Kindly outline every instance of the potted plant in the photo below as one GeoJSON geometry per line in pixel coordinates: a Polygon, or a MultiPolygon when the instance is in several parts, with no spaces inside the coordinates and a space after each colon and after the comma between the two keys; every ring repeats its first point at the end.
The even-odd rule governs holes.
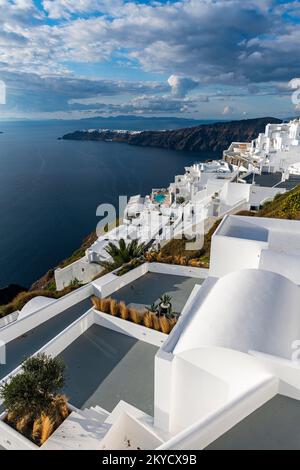
{"type": "Polygon", "coordinates": [[[158,308],[158,314],[161,315],[165,315],[167,316],[171,314],[172,309],[172,305],[171,303],[172,297],[166,294],[164,294],[164,295],[160,297],[160,302],[158,308]]]}
{"type": "Polygon", "coordinates": [[[21,372],[16,375],[0,387],[0,396],[3,400],[7,413],[5,419],[5,423],[12,427],[26,437],[39,446],[43,444],[49,437],[67,417],[70,413],[67,402],[67,398],[60,393],[65,381],[64,377],[65,365],[61,359],[57,358],[53,358],[44,354],[38,354],[24,361],[21,367],[21,372]]]}
{"type": "Polygon", "coordinates": [[[157,314],[158,308],[158,303],[157,305],[154,301],[149,307],[146,307],[149,312],[157,314]]]}

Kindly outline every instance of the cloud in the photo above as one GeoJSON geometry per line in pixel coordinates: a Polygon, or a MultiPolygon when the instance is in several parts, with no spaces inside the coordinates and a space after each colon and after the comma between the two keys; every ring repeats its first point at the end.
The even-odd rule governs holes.
{"type": "Polygon", "coordinates": [[[195,80],[185,77],[180,77],[176,75],[171,75],[168,80],[168,82],[171,88],[172,92],[173,95],[177,97],[185,97],[189,92],[193,90],[199,86],[199,83],[195,80]]]}
{"type": "MultiPolygon", "coordinates": [[[[259,1],[229,0],[189,0],[166,3],[153,2],[149,4],[116,0],[83,0],[76,2],[69,0],[43,0],[44,11],[39,11],[39,21],[30,24],[29,11],[37,15],[37,9],[32,2],[26,0],[23,8],[15,6],[12,14],[5,13],[3,21],[9,29],[8,33],[13,33],[27,45],[21,49],[13,46],[1,52],[3,60],[13,68],[31,71],[43,70],[47,63],[48,73],[58,69],[63,71],[63,62],[96,62],[119,58],[136,62],[147,71],[170,74],[170,71],[181,82],[187,78],[201,83],[238,84],[288,80],[299,70],[300,62],[300,33],[298,24],[290,21],[284,21],[282,8],[270,8],[271,2],[264,0],[259,1]],[[29,25],[22,27],[22,20],[16,27],[16,12],[22,12],[26,11],[29,25]],[[62,20],[53,24],[42,21],[43,16],[62,20]]],[[[295,10],[295,4],[286,2],[284,13],[295,10]]],[[[181,89],[175,85],[174,89],[181,89]]]]}
{"type": "Polygon", "coordinates": [[[116,14],[124,6],[124,2],[121,0],[82,0],[78,1],[70,0],[44,0],[42,3],[43,7],[49,18],[53,19],[66,18],[70,19],[73,15],[77,15],[85,13],[95,13],[100,12],[105,13],[116,14]]]}
{"type": "Polygon", "coordinates": [[[154,93],[162,93],[167,91],[169,87],[166,83],[155,82],[151,81],[145,82],[138,81],[134,82],[117,80],[95,80],[78,78],[71,76],[48,76],[42,77],[37,74],[28,73],[24,74],[19,74],[15,72],[8,72],[2,69],[0,63],[0,76],[7,86],[7,106],[13,108],[17,105],[20,110],[41,111],[51,112],[52,111],[74,108],[76,104],[79,110],[81,104],[82,108],[95,107],[105,102],[105,100],[121,98],[126,101],[130,96],[134,95],[138,96],[142,95],[145,101],[148,95],[152,97],[154,93]]]}
{"type": "Polygon", "coordinates": [[[103,97],[115,97],[111,107],[124,103],[129,107],[169,112],[183,112],[206,100],[227,100],[231,95],[241,99],[247,96],[287,96],[290,91],[285,85],[300,72],[300,55],[299,2],[263,0],[182,0],[163,2],[155,1],[151,2],[127,0],[44,0],[40,2],[29,0],[0,0],[0,80],[11,74],[8,89],[8,96],[13,103],[24,108],[27,99],[27,107],[51,110],[59,106],[69,107],[107,105],[108,101],[103,97]],[[131,78],[126,81],[108,80],[93,80],[84,76],[87,69],[96,70],[93,78],[97,78],[97,65],[112,67],[116,76],[117,64],[123,64],[131,78]],[[159,76],[161,82],[149,80],[141,82],[139,75],[159,76]],[[30,98],[24,97],[25,89],[30,98]],[[145,96],[151,99],[146,103],[145,96]]]}
{"type": "Polygon", "coordinates": [[[232,106],[228,105],[226,105],[223,110],[223,113],[221,114],[225,115],[229,115],[233,114],[235,110],[232,106]]]}

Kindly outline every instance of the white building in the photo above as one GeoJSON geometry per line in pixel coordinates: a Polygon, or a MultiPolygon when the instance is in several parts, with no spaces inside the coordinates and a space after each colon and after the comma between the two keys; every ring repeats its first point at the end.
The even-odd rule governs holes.
{"type": "Polygon", "coordinates": [[[268,124],[264,133],[259,134],[259,136],[250,143],[232,143],[228,150],[224,151],[224,160],[246,166],[250,171],[255,167],[264,172],[277,172],[288,173],[288,168],[295,163],[300,162],[300,120],[296,119],[287,123],[277,124],[268,124]]]}
{"type": "MultiPolygon", "coordinates": [[[[129,441],[132,448],[155,449],[203,449],[210,445],[234,448],[239,445],[261,448],[275,446],[283,448],[300,447],[300,441],[297,437],[298,422],[290,418],[291,414],[298,416],[300,404],[300,364],[298,351],[300,342],[300,221],[233,216],[224,217],[212,239],[210,272],[196,268],[147,263],[120,277],[111,273],[59,300],[34,304],[23,317],[0,329],[0,338],[3,343],[19,341],[23,337],[26,345],[26,332],[32,331],[31,342],[36,337],[42,346],[40,350],[56,356],[82,337],[95,325],[101,326],[99,348],[95,334],[85,343],[88,350],[94,342],[99,358],[89,357],[88,369],[102,363],[107,364],[110,354],[116,355],[121,345],[120,335],[158,348],[154,360],[154,384],[135,375],[144,372],[144,366],[128,368],[125,358],[113,366],[108,378],[100,380],[108,383],[107,393],[119,397],[126,387],[124,380],[143,381],[142,392],[144,398],[154,385],[154,412],[151,416],[132,403],[122,400],[110,410],[104,409],[95,392],[95,372],[90,374],[91,385],[84,380],[75,382],[79,390],[71,390],[71,396],[80,394],[80,388],[91,388],[93,400],[98,404],[93,407],[72,408],[73,412],[44,445],[41,449],[125,449],[129,441]],[[124,287],[130,295],[143,296],[146,292],[139,283],[150,273],[161,276],[168,275],[167,282],[176,290],[191,278],[198,279],[183,307],[179,321],[169,336],[142,326],[97,311],[87,306],[88,297],[93,294],[103,297],[116,296],[124,287]],[[70,307],[69,318],[73,310],[83,306],[83,314],[45,345],[35,329],[52,318],[63,317],[70,307]],[[262,419],[268,407],[284,426],[272,427],[270,418],[262,419]],[[116,341],[105,345],[103,334],[108,330],[117,335],[116,341]],[[119,388],[109,382],[116,373],[120,377],[119,388]],[[276,399],[286,399],[285,407],[276,407],[276,399]],[[243,433],[234,432],[240,425],[243,433]]],[[[0,445],[9,448],[38,448],[0,420],[0,445]]],[[[85,356],[86,352],[75,348],[66,355],[73,360],[75,353],[85,356]]],[[[162,281],[147,288],[150,293],[163,281],[162,281]]],[[[18,368],[6,377],[18,373],[18,368]]]]}
{"type": "Polygon", "coordinates": [[[116,243],[122,238],[128,243],[135,238],[140,243],[150,244],[157,249],[173,238],[184,235],[189,238],[193,238],[200,231],[204,233],[210,229],[214,222],[228,214],[238,212],[242,210],[257,209],[265,202],[274,198],[275,194],[285,192],[284,188],[270,188],[246,183],[237,177],[247,169],[233,165],[222,160],[209,162],[201,162],[185,168],[185,174],[175,176],[175,180],[166,188],[153,189],[151,195],[135,195],[130,198],[124,212],[121,225],[103,234],[87,249],[86,254],[83,258],[62,269],[58,268],[55,272],[56,288],[60,290],[69,285],[72,280],[76,279],[83,283],[89,282],[103,270],[99,262],[110,259],[105,249],[109,242],[116,243]],[[241,182],[232,182],[237,180],[241,182]]]}

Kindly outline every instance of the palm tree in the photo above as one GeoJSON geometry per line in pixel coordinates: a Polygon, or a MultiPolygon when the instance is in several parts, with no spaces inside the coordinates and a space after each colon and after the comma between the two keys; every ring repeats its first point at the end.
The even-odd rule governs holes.
{"type": "Polygon", "coordinates": [[[141,257],[143,255],[146,248],[144,243],[138,244],[138,241],[136,239],[127,244],[123,238],[118,241],[118,245],[110,241],[105,248],[106,253],[109,254],[113,261],[108,260],[100,261],[100,265],[106,269],[110,271],[116,269],[124,264],[128,263],[134,259],[141,257]]]}

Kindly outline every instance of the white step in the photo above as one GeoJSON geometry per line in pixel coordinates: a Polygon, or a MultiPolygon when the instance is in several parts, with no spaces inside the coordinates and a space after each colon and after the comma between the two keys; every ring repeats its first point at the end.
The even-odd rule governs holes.
{"type": "Polygon", "coordinates": [[[89,409],[92,409],[100,413],[101,414],[106,415],[106,417],[109,416],[110,412],[109,412],[98,405],[92,407],[89,409]]]}
{"type": "Polygon", "coordinates": [[[94,450],[99,447],[101,441],[111,426],[93,418],[88,418],[83,411],[78,410],[77,412],[73,411],[69,416],[50,437],[41,448],[41,450],[94,450]]]}
{"type": "Polygon", "coordinates": [[[99,422],[99,423],[103,423],[108,416],[110,414],[104,410],[100,409],[99,411],[97,410],[93,407],[89,408],[87,408],[82,411],[87,418],[93,419],[99,422]]]}

